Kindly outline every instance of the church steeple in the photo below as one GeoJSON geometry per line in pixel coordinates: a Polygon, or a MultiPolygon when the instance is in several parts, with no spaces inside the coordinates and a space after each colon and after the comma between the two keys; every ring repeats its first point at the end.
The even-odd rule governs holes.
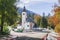
{"type": "Polygon", "coordinates": [[[26,10],[25,6],[24,5],[23,12],[27,11],[26,10]]]}
{"type": "Polygon", "coordinates": [[[25,27],[27,15],[25,5],[22,12],[22,27],[25,27]]]}

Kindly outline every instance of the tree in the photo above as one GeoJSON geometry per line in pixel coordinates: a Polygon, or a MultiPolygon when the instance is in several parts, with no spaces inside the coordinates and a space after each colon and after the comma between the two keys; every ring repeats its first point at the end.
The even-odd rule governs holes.
{"type": "Polygon", "coordinates": [[[55,32],[60,33],[60,23],[58,24],[57,24],[55,28],[55,32]]]}
{"type": "Polygon", "coordinates": [[[45,17],[45,13],[43,13],[43,16],[41,20],[41,27],[46,28],[47,28],[48,25],[47,20],[45,17]]]}
{"type": "Polygon", "coordinates": [[[14,2],[15,4],[16,0],[0,0],[0,9],[1,21],[1,32],[3,32],[4,21],[5,23],[6,21],[8,25],[11,25],[15,23],[17,18],[17,11],[15,5],[14,7],[14,2]]]}
{"type": "Polygon", "coordinates": [[[60,6],[56,6],[58,7],[54,8],[54,17],[53,15],[52,20],[55,27],[59,22],[60,24],[60,6]]]}
{"type": "Polygon", "coordinates": [[[36,24],[34,25],[40,26],[41,17],[38,15],[34,15],[34,21],[36,24]]]}
{"type": "Polygon", "coordinates": [[[58,18],[55,16],[52,17],[52,21],[54,25],[55,27],[59,22],[58,18]]]}

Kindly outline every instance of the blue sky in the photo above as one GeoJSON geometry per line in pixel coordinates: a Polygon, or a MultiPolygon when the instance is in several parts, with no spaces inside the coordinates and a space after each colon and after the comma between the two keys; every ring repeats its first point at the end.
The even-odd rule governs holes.
{"type": "Polygon", "coordinates": [[[42,15],[43,13],[44,11],[46,16],[50,13],[52,16],[53,14],[51,10],[53,9],[53,6],[56,2],[58,5],[58,0],[20,0],[18,1],[16,6],[19,7],[23,8],[25,4],[26,9],[27,9],[36,13],[37,14],[42,15]]]}

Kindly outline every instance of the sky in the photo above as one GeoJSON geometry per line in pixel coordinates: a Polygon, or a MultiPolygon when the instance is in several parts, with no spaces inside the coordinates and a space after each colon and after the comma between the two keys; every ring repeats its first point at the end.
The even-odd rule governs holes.
{"type": "Polygon", "coordinates": [[[36,14],[43,15],[44,12],[46,16],[50,13],[50,15],[53,15],[52,11],[53,9],[54,4],[58,4],[58,0],[17,0],[16,4],[18,4],[15,6],[22,8],[25,6],[27,10],[29,10],[35,12],[36,14]]]}

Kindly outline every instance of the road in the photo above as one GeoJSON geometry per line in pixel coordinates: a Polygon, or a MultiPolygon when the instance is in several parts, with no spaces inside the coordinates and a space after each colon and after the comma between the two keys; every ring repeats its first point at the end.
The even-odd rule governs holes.
{"type": "Polygon", "coordinates": [[[36,32],[23,32],[23,33],[11,31],[10,34],[11,35],[19,37],[25,37],[36,38],[41,39],[46,38],[47,34],[48,33],[36,32]]]}

